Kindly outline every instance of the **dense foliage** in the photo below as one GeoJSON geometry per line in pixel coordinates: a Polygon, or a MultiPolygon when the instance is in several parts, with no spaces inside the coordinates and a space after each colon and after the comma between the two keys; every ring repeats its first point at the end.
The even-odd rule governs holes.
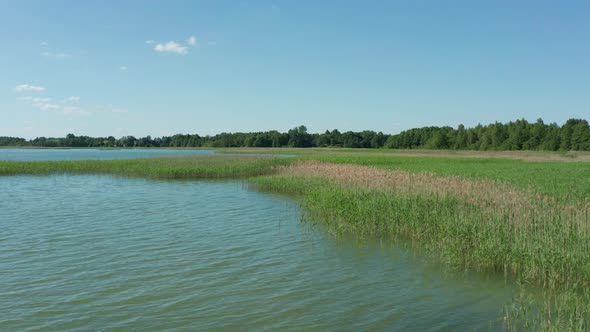
{"type": "Polygon", "coordinates": [[[385,145],[389,148],[411,148],[458,149],[484,150],[590,150],[590,129],[587,121],[580,119],[570,119],[561,127],[554,123],[548,125],[544,123],[542,119],[538,119],[536,123],[530,123],[524,119],[504,124],[498,122],[485,126],[479,125],[473,128],[465,128],[462,124],[456,129],[449,127],[427,127],[408,130],[389,137],[385,145]]]}
{"type": "Polygon", "coordinates": [[[314,134],[308,133],[305,126],[296,127],[285,133],[275,131],[244,133],[223,133],[212,136],[201,136],[197,134],[182,134],[153,138],[149,136],[138,138],[131,136],[125,136],[118,139],[112,136],[102,137],[77,136],[70,134],[63,138],[52,138],[40,137],[30,140],[13,137],[0,137],[0,146],[69,147],[287,147],[334,147],[359,148],[431,149],[507,150],[571,150],[590,151],[590,127],[587,120],[579,119],[570,119],[562,126],[555,124],[546,124],[539,118],[534,124],[522,119],[504,124],[496,122],[485,126],[479,125],[473,128],[466,128],[461,124],[455,129],[451,127],[424,127],[407,130],[395,135],[390,135],[372,131],[354,132],[350,131],[342,133],[336,129],[314,134]]]}

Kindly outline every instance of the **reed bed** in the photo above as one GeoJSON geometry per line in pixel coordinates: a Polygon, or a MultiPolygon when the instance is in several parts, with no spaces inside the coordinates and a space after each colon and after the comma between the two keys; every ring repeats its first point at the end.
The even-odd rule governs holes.
{"type": "Polygon", "coordinates": [[[418,149],[386,149],[364,148],[335,148],[331,147],[313,148],[277,148],[241,147],[239,148],[217,148],[218,153],[245,154],[258,154],[262,153],[306,155],[324,156],[329,155],[361,155],[365,157],[376,156],[401,157],[422,157],[445,158],[474,158],[479,159],[484,158],[505,159],[522,160],[540,162],[554,161],[569,162],[590,162],[590,152],[584,151],[562,151],[558,152],[546,151],[489,151],[467,150],[440,150],[418,149]]]}
{"type": "Polygon", "coordinates": [[[449,266],[461,269],[466,268],[503,274],[525,285],[535,285],[550,292],[542,307],[526,308],[526,301],[519,301],[507,314],[507,326],[520,328],[525,315],[527,327],[561,330],[590,330],[590,260],[590,234],[589,227],[590,205],[587,200],[565,203],[561,200],[530,190],[523,190],[508,183],[485,179],[466,179],[458,176],[439,177],[432,174],[380,169],[366,166],[326,163],[315,161],[298,161],[290,165],[279,167],[275,174],[251,180],[259,187],[277,191],[293,192],[304,195],[303,205],[310,213],[310,218],[324,221],[334,233],[349,232],[363,236],[387,236],[418,244],[429,253],[436,256],[449,266]]]}
{"type": "Polygon", "coordinates": [[[213,156],[198,156],[196,157],[176,157],[122,160],[91,160],[57,161],[16,162],[0,161],[0,176],[29,174],[38,175],[57,173],[88,174],[110,174],[126,176],[168,179],[207,179],[244,178],[272,173],[277,166],[288,164],[290,160],[283,158],[245,156],[241,157],[213,156]]]}
{"type": "Polygon", "coordinates": [[[520,191],[535,191],[563,202],[576,202],[590,199],[590,162],[558,162],[554,161],[542,162],[535,162],[495,158],[462,158],[428,157],[384,156],[380,155],[366,156],[355,154],[342,154],[340,155],[312,155],[303,157],[308,160],[315,160],[331,163],[367,166],[389,170],[399,170],[414,173],[428,173],[440,177],[450,177],[457,176],[463,178],[475,180],[484,179],[509,183],[520,191]]]}

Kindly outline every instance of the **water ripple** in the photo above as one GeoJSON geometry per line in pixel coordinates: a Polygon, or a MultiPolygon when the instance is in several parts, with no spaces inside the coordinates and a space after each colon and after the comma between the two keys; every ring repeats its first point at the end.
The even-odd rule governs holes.
{"type": "Polygon", "coordinates": [[[87,331],[141,330],[149,331],[208,330],[214,331],[243,330],[288,331],[431,330],[498,329],[500,308],[510,296],[511,289],[498,280],[476,277],[446,278],[424,258],[410,256],[401,249],[376,243],[331,238],[319,228],[311,228],[300,222],[301,216],[295,203],[272,195],[248,191],[238,182],[151,181],[100,176],[78,176],[56,175],[44,177],[19,176],[0,178],[0,197],[0,331],[87,331]]]}

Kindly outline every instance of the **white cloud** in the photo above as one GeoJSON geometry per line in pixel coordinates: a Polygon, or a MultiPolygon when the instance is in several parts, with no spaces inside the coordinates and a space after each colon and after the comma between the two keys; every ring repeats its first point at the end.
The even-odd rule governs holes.
{"type": "Polygon", "coordinates": [[[145,43],[151,45],[151,44],[155,44],[155,41],[153,40],[149,40],[145,41],[145,43]]]}
{"type": "Polygon", "coordinates": [[[72,106],[66,106],[65,108],[64,106],[60,113],[64,115],[87,115],[90,113],[78,107],[72,106]]]}
{"type": "Polygon", "coordinates": [[[44,52],[40,54],[46,57],[50,57],[58,59],[63,59],[71,57],[72,56],[66,53],[58,53],[44,52]]]}
{"type": "Polygon", "coordinates": [[[115,107],[111,111],[114,113],[128,113],[128,109],[115,107]]]}
{"type": "Polygon", "coordinates": [[[63,112],[73,112],[79,110],[79,108],[74,106],[66,106],[64,107],[63,108],[63,112]]]}
{"type": "Polygon", "coordinates": [[[49,45],[48,42],[44,41],[39,44],[42,46],[48,46],[49,45]]]}
{"type": "Polygon", "coordinates": [[[32,103],[45,103],[50,101],[52,99],[48,98],[43,98],[27,96],[28,97],[18,97],[17,100],[24,101],[28,101],[32,103]]]}
{"type": "Polygon", "coordinates": [[[127,66],[123,65],[119,67],[119,70],[124,71],[126,71],[128,69],[127,66]]]}
{"type": "Polygon", "coordinates": [[[41,86],[35,86],[27,84],[23,84],[15,87],[16,92],[32,91],[36,92],[45,90],[45,87],[41,86]]]}
{"type": "Polygon", "coordinates": [[[33,103],[32,106],[39,109],[44,111],[48,111],[59,110],[61,106],[57,105],[48,103],[39,102],[41,103],[33,103]]]}
{"type": "Polygon", "coordinates": [[[194,36],[190,36],[186,41],[188,45],[193,46],[197,46],[197,38],[194,36]]]}
{"type": "Polygon", "coordinates": [[[64,103],[76,103],[80,101],[80,97],[78,96],[71,96],[63,100],[64,103]]]}
{"type": "Polygon", "coordinates": [[[32,107],[39,110],[50,112],[61,115],[68,116],[83,116],[91,113],[78,106],[78,102],[82,99],[78,96],[70,96],[66,98],[62,99],[57,103],[51,103],[51,98],[44,98],[38,97],[27,96],[23,97],[18,97],[17,100],[24,101],[32,107]]]}
{"type": "Polygon", "coordinates": [[[173,41],[170,41],[164,44],[162,43],[157,44],[154,48],[155,51],[160,52],[169,52],[184,55],[188,53],[188,47],[177,43],[173,41]]]}

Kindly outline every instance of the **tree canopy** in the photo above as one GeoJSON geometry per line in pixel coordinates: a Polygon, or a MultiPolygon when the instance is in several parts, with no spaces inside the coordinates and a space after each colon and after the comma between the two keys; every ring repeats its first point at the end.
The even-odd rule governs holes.
{"type": "Polygon", "coordinates": [[[509,150],[569,150],[590,151],[590,129],[587,119],[568,119],[564,125],[560,126],[555,123],[545,124],[541,118],[533,123],[521,119],[505,123],[495,123],[466,128],[461,123],[456,129],[448,126],[440,127],[435,126],[409,129],[394,135],[390,135],[369,130],[358,132],[349,131],[342,133],[336,129],[327,130],[323,133],[308,133],[306,126],[301,125],[283,133],[276,131],[241,133],[222,133],[212,136],[201,136],[197,134],[180,134],[153,138],[149,136],[137,138],[133,136],[124,136],[117,139],[113,136],[101,137],[78,136],[69,134],[62,138],[39,137],[29,140],[22,138],[0,136],[0,146],[61,147],[223,147],[334,147],[359,148],[428,149],[509,150]]]}

